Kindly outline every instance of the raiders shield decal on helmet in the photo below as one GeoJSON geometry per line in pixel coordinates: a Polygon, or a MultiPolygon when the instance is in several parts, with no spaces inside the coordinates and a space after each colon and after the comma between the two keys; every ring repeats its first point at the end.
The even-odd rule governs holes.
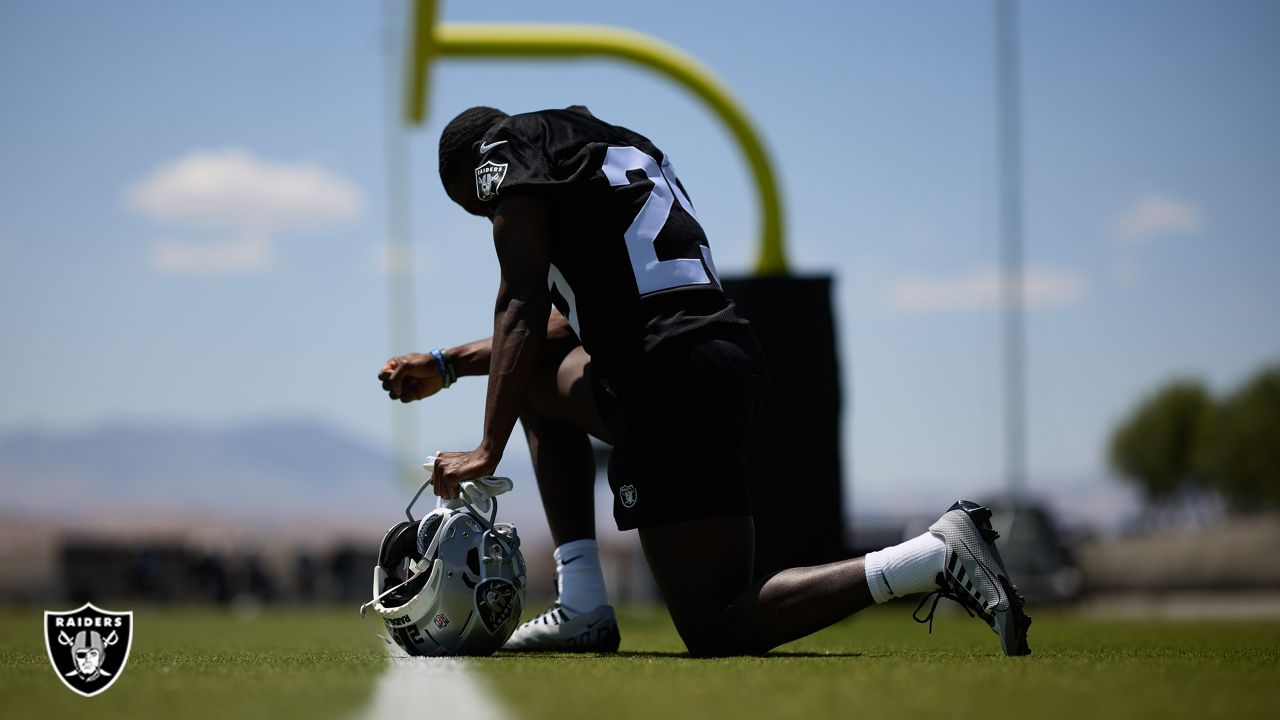
{"type": "Polygon", "coordinates": [[[500,186],[507,172],[508,164],[487,161],[475,169],[476,187],[477,196],[482,201],[490,201],[496,197],[500,186]]]}
{"type": "Polygon", "coordinates": [[[516,588],[509,581],[491,578],[479,584],[475,592],[477,610],[482,621],[491,634],[497,633],[510,617],[515,606],[516,588]]]}
{"type": "Polygon", "coordinates": [[[76,610],[65,612],[45,612],[45,637],[47,653],[55,671],[64,684],[73,691],[86,697],[94,696],[106,690],[118,679],[127,662],[131,647],[133,613],[105,611],[87,603],[76,610]]]}

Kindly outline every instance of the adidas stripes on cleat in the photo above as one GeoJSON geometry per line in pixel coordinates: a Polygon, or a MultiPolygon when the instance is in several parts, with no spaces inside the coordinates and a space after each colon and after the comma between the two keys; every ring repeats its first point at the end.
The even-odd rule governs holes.
{"type": "Polygon", "coordinates": [[[1030,655],[1026,634],[1032,620],[1023,612],[1024,600],[1011,580],[994,543],[999,535],[990,524],[991,510],[970,501],[958,501],[936,522],[929,528],[930,532],[942,538],[947,546],[944,569],[937,577],[938,589],[923,598],[916,615],[932,595],[933,605],[925,618],[915,617],[921,623],[928,622],[930,626],[939,600],[944,597],[956,601],[972,615],[976,614],[996,632],[1006,655],[1030,655]]]}
{"type": "Polygon", "coordinates": [[[588,613],[579,613],[562,606],[557,602],[542,613],[518,627],[501,650],[508,651],[592,652],[607,653],[617,652],[620,642],[620,636],[613,607],[604,605],[588,613]]]}

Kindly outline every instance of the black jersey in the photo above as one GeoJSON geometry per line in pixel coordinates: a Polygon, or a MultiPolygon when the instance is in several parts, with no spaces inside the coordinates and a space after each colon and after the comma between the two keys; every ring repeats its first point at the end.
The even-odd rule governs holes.
{"type": "Polygon", "coordinates": [[[595,119],[585,107],[575,106],[565,110],[548,110],[512,116],[492,128],[482,139],[475,177],[476,196],[486,204],[513,193],[534,194],[549,203],[551,224],[551,263],[547,282],[556,308],[568,319],[598,369],[607,377],[615,377],[680,339],[745,325],[721,290],[707,240],[688,195],[665,154],[641,134],[595,119]]]}

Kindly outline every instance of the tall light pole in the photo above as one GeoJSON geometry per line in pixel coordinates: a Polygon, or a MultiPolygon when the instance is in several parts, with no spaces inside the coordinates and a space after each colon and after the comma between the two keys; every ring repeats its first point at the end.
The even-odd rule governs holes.
{"type": "Polygon", "coordinates": [[[998,83],[998,136],[1000,185],[999,200],[1003,324],[1002,328],[1004,405],[1005,477],[1007,488],[1015,494],[1026,488],[1026,357],[1023,252],[1022,169],[1018,39],[1016,0],[996,0],[996,67],[998,83]]]}
{"type": "MultiPolygon", "coordinates": [[[[401,0],[383,0],[384,42],[384,157],[386,169],[387,222],[384,267],[388,280],[389,294],[388,316],[391,354],[400,354],[413,351],[414,309],[414,250],[410,235],[410,177],[407,130],[401,106],[405,49],[403,41],[406,6],[401,0]]],[[[407,477],[409,485],[416,484],[416,467],[421,448],[417,447],[416,426],[412,412],[396,403],[391,409],[392,453],[396,477],[407,477]]]]}

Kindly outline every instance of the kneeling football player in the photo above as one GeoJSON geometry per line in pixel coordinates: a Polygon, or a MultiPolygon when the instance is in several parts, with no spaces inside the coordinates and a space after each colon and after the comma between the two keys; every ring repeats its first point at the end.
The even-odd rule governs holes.
{"type": "Polygon", "coordinates": [[[378,376],[392,399],[408,402],[431,396],[463,375],[489,375],[482,440],[474,451],[441,453],[435,465],[434,488],[444,498],[456,497],[461,482],[494,473],[518,418],[523,426],[555,548],[559,597],[548,610],[518,628],[504,649],[615,651],[620,638],[600,570],[594,530],[594,462],[588,434],[612,446],[608,474],[619,530],[637,529],[650,570],[689,653],[701,656],[760,653],[820,629],[872,604],[928,591],[958,601],[996,630],[1006,654],[1026,654],[1028,617],[994,546],[988,509],[958,502],[921,536],[862,558],[782,571],[753,581],[754,532],[749,503],[746,461],[750,425],[766,386],[766,361],[752,328],[723,293],[695,207],[668,157],[644,136],[607,123],[577,106],[510,116],[491,108],[470,108],[446,125],[439,143],[439,173],[449,197],[469,213],[490,219],[501,272],[492,337],[452,348],[390,358],[378,376]]]}

